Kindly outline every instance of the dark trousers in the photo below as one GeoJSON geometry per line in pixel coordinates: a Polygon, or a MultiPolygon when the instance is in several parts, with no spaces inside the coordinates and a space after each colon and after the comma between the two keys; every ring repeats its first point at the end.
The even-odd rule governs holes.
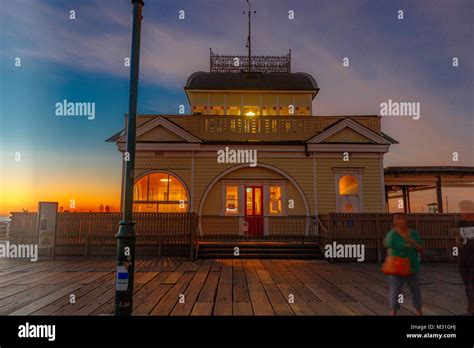
{"type": "Polygon", "coordinates": [[[468,305],[467,310],[468,314],[474,315],[474,264],[473,260],[468,260],[472,262],[462,262],[459,264],[459,268],[462,280],[464,284],[468,305]]]}
{"type": "Polygon", "coordinates": [[[390,309],[395,310],[399,310],[400,306],[398,299],[404,284],[406,282],[410,290],[413,305],[417,310],[421,310],[422,306],[421,292],[420,287],[418,275],[417,273],[406,276],[389,275],[389,299],[390,309]]]}

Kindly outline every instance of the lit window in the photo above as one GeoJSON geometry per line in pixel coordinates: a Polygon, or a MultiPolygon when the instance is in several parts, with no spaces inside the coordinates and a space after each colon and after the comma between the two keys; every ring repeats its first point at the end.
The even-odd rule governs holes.
{"type": "Polygon", "coordinates": [[[228,106],[227,109],[227,115],[232,115],[236,116],[240,115],[240,106],[228,106]]]}
{"type": "Polygon", "coordinates": [[[339,179],[339,195],[358,195],[359,189],[357,179],[351,175],[345,175],[339,179]]]}
{"type": "Polygon", "coordinates": [[[289,116],[290,114],[290,110],[288,106],[283,106],[285,107],[280,107],[280,113],[278,114],[285,116],[289,116]]]}
{"type": "Polygon", "coordinates": [[[296,114],[300,116],[309,116],[310,114],[310,112],[309,107],[303,107],[299,106],[301,107],[296,107],[296,114]]]}
{"type": "Polygon", "coordinates": [[[226,191],[225,196],[226,194],[225,213],[228,214],[237,214],[238,212],[238,187],[236,186],[226,186],[226,191]]]}
{"type": "Polygon", "coordinates": [[[277,115],[277,108],[275,107],[269,107],[267,106],[262,108],[262,114],[265,116],[272,116],[277,115]]]}
{"type": "Polygon", "coordinates": [[[152,173],[141,178],[136,183],[134,187],[134,211],[139,212],[185,212],[187,208],[188,200],[186,191],[184,187],[177,178],[166,173],[152,173]]]}
{"type": "Polygon", "coordinates": [[[211,106],[210,109],[210,115],[224,115],[224,108],[220,106],[211,106]]]}
{"type": "Polygon", "coordinates": [[[279,186],[270,186],[269,188],[270,204],[269,210],[270,214],[281,214],[282,212],[282,198],[281,187],[279,186]]]}
{"type": "Polygon", "coordinates": [[[207,113],[207,107],[205,106],[193,106],[193,114],[196,115],[206,115],[207,113]]]}
{"type": "Polygon", "coordinates": [[[252,117],[252,116],[256,116],[260,115],[260,110],[258,106],[245,106],[243,107],[244,115],[252,117]]]}

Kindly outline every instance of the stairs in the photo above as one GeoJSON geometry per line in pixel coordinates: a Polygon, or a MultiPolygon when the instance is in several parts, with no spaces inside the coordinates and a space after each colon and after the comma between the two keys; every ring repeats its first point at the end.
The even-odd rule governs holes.
{"type": "Polygon", "coordinates": [[[198,244],[198,258],[215,258],[219,259],[226,258],[268,258],[291,259],[322,259],[324,258],[317,242],[285,242],[263,241],[200,241],[198,244]],[[240,255],[234,255],[237,246],[240,255]]]}

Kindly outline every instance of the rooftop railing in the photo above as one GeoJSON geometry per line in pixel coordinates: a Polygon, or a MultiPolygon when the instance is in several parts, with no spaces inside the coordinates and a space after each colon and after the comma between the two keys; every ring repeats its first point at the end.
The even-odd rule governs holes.
{"type": "MultiPolygon", "coordinates": [[[[200,138],[205,140],[212,141],[228,140],[231,141],[250,140],[261,141],[299,141],[306,140],[319,133],[329,126],[346,117],[347,116],[233,116],[202,116],[198,115],[190,116],[176,116],[163,116],[200,138]]],[[[380,134],[380,120],[378,116],[355,116],[356,121],[380,134]]]]}
{"type": "MultiPolygon", "coordinates": [[[[250,71],[254,72],[275,73],[291,73],[291,49],[288,54],[279,56],[251,56],[250,61],[251,60],[250,71]]],[[[249,55],[232,55],[228,54],[222,55],[214,53],[211,49],[210,54],[210,72],[236,72],[249,71],[249,55]]]]}

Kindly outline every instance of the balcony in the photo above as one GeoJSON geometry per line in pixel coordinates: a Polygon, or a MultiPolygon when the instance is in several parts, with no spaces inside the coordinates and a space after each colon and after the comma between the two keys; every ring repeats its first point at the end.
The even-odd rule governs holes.
{"type": "MultiPolygon", "coordinates": [[[[347,117],[351,117],[359,123],[380,134],[380,116],[251,116],[199,116],[159,115],[173,122],[194,135],[206,141],[304,141],[319,133],[332,124],[347,117]]],[[[139,123],[143,123],[158,115],[139,116],[139,123]]]]}

